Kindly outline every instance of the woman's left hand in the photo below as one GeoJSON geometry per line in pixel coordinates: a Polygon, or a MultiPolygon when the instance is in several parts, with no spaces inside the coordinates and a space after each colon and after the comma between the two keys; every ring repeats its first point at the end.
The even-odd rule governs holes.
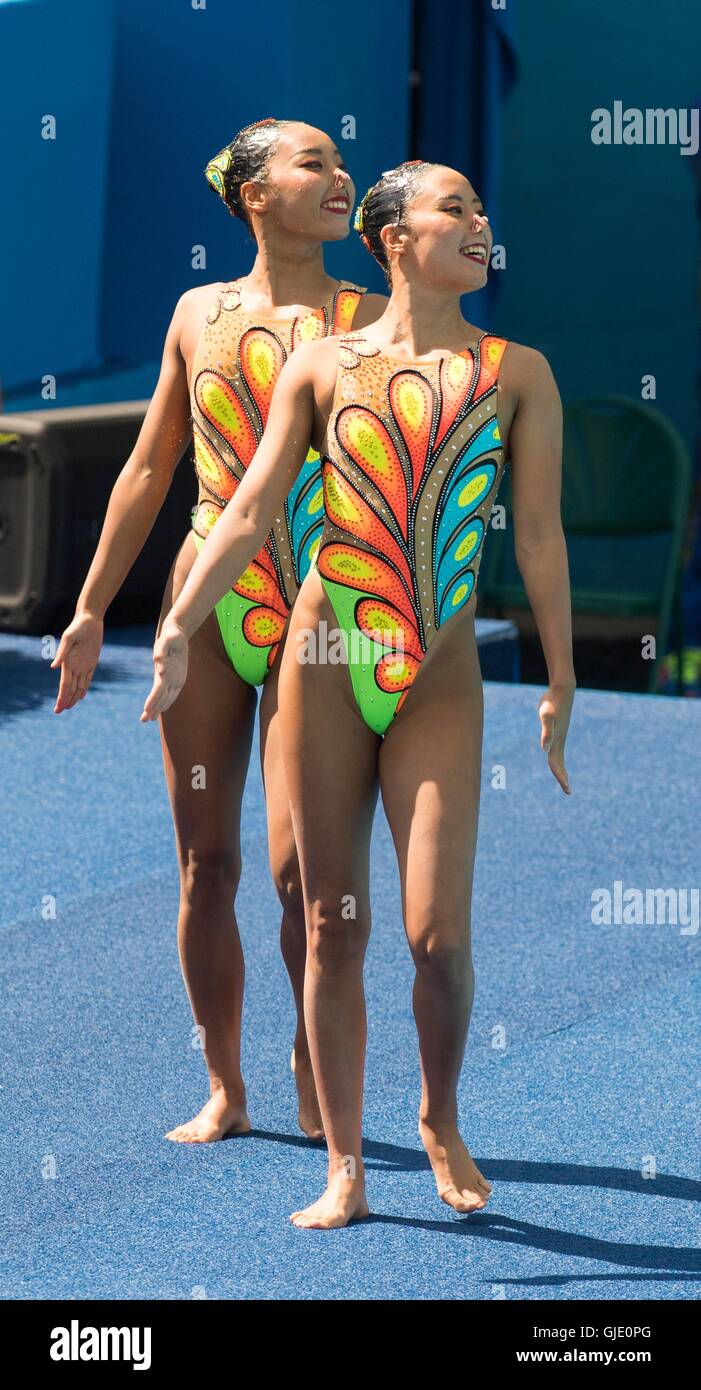
{"type": "Polygon", "coordinates": [[[539,715],[541,723],[541,748],[547,752],[549,767],[565,794],[572,794],[565,765],[564,751],[576,686],[574,680],[561,683],[552,683],[539,705],[539,715]]]}
{"type": "Polygon", "coordinates": [[[155,673],[153,686],[145,703],[140,722],[154,721],[173,704],[186,681],[188,665],[188,640],[177,622],[169,614],[164,621],[161,631],[155,642],[153,654],[155,673]]]}

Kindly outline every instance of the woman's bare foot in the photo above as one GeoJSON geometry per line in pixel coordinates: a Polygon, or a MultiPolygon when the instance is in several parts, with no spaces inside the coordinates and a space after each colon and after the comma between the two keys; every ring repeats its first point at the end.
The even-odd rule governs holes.
{"type": "Polygon", "coordinates": [[[296,1227],[310,1229],[328,1229],[344,1227],[353,1219],[362,1219],[370,1214],[365,1194],[364,1179],[364,1171],[354,1179],[347,1178],[342,1171],[330,1177],[327,1187],[321,1198],[305,1209],[292,1213],[290,1220],[296,1227]]]}
{"type": "Polygon", "coordinates": [[[300,1128],[310,1139],[319,1140],[324,1138],[324,1131],[309,1054],[301,1052],[295,1047],[292,1051],[290,1064],[295,1080],[298,1096],[298,1120],[300,1128]]]}
{"type": "Polygon", "coordinates": [[[232,1094],[222,1088],[216,1090],[202,1109],[192,1120],[175,1128],[166,1134],[166,1138],[174,1142],[185,1143],[208,1143],[220,1140],[229,1134],[244,1134],[250,1132],[251,1126],[247,1112],[245,1094],[238,1090],[232,1094]]]}
{"type": "Polygon", "coordinates": [[[492,1193],[491,1185],[479,1171],[463,1141],[455,1124],[448,1124],[437,1129],[420,1120],[419,1133],[431,1163],[441,1200],[459,1212],[469,1212],[483,1209],[492,1193]]]}

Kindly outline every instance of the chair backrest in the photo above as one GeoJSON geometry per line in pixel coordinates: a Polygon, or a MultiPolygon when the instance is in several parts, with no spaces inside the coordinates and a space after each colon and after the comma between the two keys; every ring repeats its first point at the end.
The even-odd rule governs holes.
{"type": "MultiPolygon", "coordinates": [[[[655,408],[624,397],[602,397],[573,402],[564,411],[562,518],[568,545],[573,607],[586,611],[598,591],[602,598],[622,591],[658,609],[667,605],[678,562],[688,505],[691,480],[691,462],[683,440],[674,427],[655,408]]],[[[504,503],[509,520],[506,531],[493,530],[487,540],[480,580],[483,603],[523,606],[527,603],[514,558],[510,477],[508,468],[499,501],[504,503]]]]}
{"type": "Polygon", "coordinates": [[[689,498],[690,465],[685,445],[675,428],[655,408],[625,397],[602,397],[573,402],[564,411],[564,425],[562,517],[565,533],[597,535],[648,534],[676,529],[689,498]]]}

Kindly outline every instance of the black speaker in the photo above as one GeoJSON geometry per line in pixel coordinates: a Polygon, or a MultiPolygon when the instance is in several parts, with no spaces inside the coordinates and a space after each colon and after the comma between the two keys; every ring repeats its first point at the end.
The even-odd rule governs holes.
{"type": "MultiPolygon", "coordinates": [[[[0,630],[40,634],[55,630],[70,618],[96,548],[112,487],[134,446],[148,405],[146,401],[0,415],[0,630]]],[[[198,494],[190,447],[177,465],[167,497],[141,553],[108,612],[109,623],[145,622],[157,619],[167,574],[190,525],[190,512],[198,494]]]]}

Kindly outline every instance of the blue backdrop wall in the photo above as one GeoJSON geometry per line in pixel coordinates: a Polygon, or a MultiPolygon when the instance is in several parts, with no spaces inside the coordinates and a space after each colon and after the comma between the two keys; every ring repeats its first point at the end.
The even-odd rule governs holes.
{"type": "MultiPolygon", "coordinates": [[[[692,440],[696,421],[698,237],[692,160],[671,146],[594,146],[590,113],[598,106],[692,106],[701,98],[701,7],[693,0],[660,7],[656,0],[537,0],[356,0],[352,10],[314,0],[268,0],[263,8],[209,0],[203,10],[181,0],[0,0],[0,132],[5,199],[0,228],[0,378],[6,410],[43,406],[39,385],[44,372],[57,376],[57,405],[144,396],[153,390],[165,330],[176,299],[191,284],[241,273],[251,262],[252,243],[204,182],[202,165],[243,124],[271,113],[298,113],[337,137],[361,194],[383,168],[414,155],[453,161],[474,179],[489,204],[497,240],[506,248],[506,269],[492,271],[492,295],[464,301],[464,312],[480,325],[542,348],[549,355],[566,399],[598,391],[639,395],[642,375],[656,375],[659,405],[692,440]],[[56,140],[41,139],[42,117],[56,115],[56,140]],[[342,144],[342,120],[354,115],[357,137],[342,144]],[[194,245],[206,247],[206,268],[192,270],[194,245]]],[[[354,234],[327,255],[330,271],[383,290],[384,280],[354,234]]]]}
{"type": "Polygon", "coordinates": [[[7,409],[18,389],[39,407],[38,383],[43,373],[69,374],[98,369],[102,360],[100,311],[107,190],[106,146],[108,141],[112,68],[112,8],[109,0],[91,4],[38,3],[33,0],[0,0],[0,165],[3,188],[3,212],[0,221],[0,381],[7,409]],[[42,130],[52,135],[46,117],[55,119],[55,138],[43,138],[42,130]]]}
{"type": "Polygon", "coordinates": [[[663,6],[652,0],[568,0],[542,0],[515,6],[515,37],[519,58],[519,79],[504,107],[501,228],[507,252],[494,326],[507,336],[541,348],[550,359],[565,399],[601,392],[640,396],[642,376],[653,373],[657,383],[657,406],[676,423],[691,445],[697,418],[699,287],[699,239],[694,168],[700,162],[670,145],[594,145],[591,139],[591,113],[621,100],[626,108],[687,108],[701,105],[701,6],[697,0],[678,0],[663,6]]]}
{"type": "MultiPolygon", "coordinates": [[[[189,0],[32,0],[0,0],[0,52],[5,57],[0,95],[0,130],[4,131],[3,178],[10,196],[0,226],[1,302],[0,377],[6,410],[41,408],[40,379],[45,372],[57,376],[57,405],[145,396],[153,389],[165,330],[177,298],[190,285],[238,275],[252,263],[253,243],[208,187],[202,173],[205,162],[245,124],[269,114],[298,115],[335,136],[361,195],[381,170],[408,157],[411,38],[411,0],[354,0],[351,29],[347,11],[302,0],[268,0],[264,7],[209,0],[205,9],[193,9],[189,0]],[[45,112],[56,115],[56,140],[42,140],[41,121],[45,112]],[[207,266],[193,271],[192,247],[205,246],[207,266]],[[342,140],[342,121],[355,117],[355,139],[342,140]]],[[[329,271],[382,290],[385,281],[354,233],[328,250],[329,271]]]]}

